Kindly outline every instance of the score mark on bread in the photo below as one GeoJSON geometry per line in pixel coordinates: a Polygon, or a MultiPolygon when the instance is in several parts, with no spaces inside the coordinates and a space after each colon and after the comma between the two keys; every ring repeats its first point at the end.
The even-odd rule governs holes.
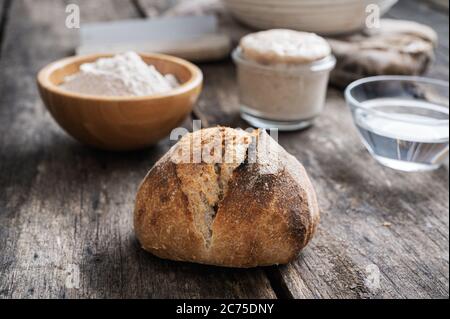
{"type": "Polygon", "coordinates": [[[287,263],[294,259],[312,238],[319,220],[319,212],[315,193],[302,165],[263,131],[248,132],[226,128],[214,128],[203,130],[187,135],[164,156],[149,173],[142,183],[137,196],[135,211],[135,232],[143,248],[161,258],[230,267],[253,267],[287,263]]]}

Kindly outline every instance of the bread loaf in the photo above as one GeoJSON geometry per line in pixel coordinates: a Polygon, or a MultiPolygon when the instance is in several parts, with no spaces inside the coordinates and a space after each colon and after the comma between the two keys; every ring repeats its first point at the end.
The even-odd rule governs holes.
{"type": "Polygon", "coordinates": [[[246,268],[288,263],[293,260],[312,238],[319,220],[319,211],[315,193],[303,166],[264,131],[247,132],[228,128],[212,128],[185,135],[152,169],[141,184],[136,200],[134,224],[137,237],[144,249],[161,258],[221,266],[246,268]]]}

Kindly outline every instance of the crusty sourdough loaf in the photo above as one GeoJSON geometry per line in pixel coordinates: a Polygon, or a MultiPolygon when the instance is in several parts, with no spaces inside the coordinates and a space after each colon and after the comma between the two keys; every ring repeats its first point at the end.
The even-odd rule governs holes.
{"type": "Polygon", "coordinates": [[[319,220],[319,211],[315,193],[303,166],[264,131],[248,132],[226,128],[212,128],[186,135],[153,167],[140,186],[136,201],[134,222],[137,237],[144,249],[162,258],[222,266],[245,268],[287,263],[293,260],[312,238],[319,220]]]}

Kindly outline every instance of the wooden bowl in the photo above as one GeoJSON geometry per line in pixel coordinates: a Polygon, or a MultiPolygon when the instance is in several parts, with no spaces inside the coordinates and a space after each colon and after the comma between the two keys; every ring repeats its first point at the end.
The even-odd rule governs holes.
{"type": "Polygon", "coordinates": [[[82,143],[98,148],[107,150],[124,151],[141,149],[152,145],[168,135],[171,131],[182,123],[191,111],[201,92],[203,76],[199,68],[184,60],[166,55],[154,54],[140,54],[145,62],[153,65],[163,74],[173,73],[182,84],[179,88],[164,94],[141,97],[111,97],[87,95],[70,92],[59,87],[64,80],[66,76],[77,73],[81,64],[92,62],[103,57],[112,57],[106,54],[93,55],[67,58],[50,64],[39,72],[37,80],[40,93],[47,108],[58,124],[69,134],[82,143]]]}

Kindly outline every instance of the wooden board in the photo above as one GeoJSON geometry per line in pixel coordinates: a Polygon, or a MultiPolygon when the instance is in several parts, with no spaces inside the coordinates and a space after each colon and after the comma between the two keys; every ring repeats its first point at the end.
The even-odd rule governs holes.
{"type": "MultiPolygon", "coordinates": [[[[448,167],[432,173],[422,174],[401,174],[381,167],[372,160],[359,141],[340,91],[330,90],[325,113],[313,128],[304,132],[281,134],[279,142],[305,165],[317,189],[322,213],[322,220],[317,236],[296,262],[286,266],[249,270],[222,269],[160,260],[142,251],[137,244],[132,229],[132,209],[137,186],[147,171],[173,143],[167,140],[146,151],[123,154],[99,152],[77,144],[58,128],[44,108],[37,94],[34,77],[37,71],[49,62],[72,54],[77,41],[76,31],[64,28],[65,6],[61,0],[14,0],[7,15],[22,19],[8,19],[0,49],[0,298],[276,298],[390,298],[449,297],[449,222],[448,167]]],[[[235,69],[229,60],[218,63],[201,65],[205,75],[205,88],[194,115],[207,126],[220,125],[248,127],[239,117],[235,69]]],[[[169,8],[175,1],[149,0],[79,0],[82,10],[82,22],[103,21],[156,15],[169,8]]],[[[448,81],[448,16],[416,1],[402,0],[391,14],[398,18],[408,18],[434,25],[441,37],[440,52],[432,73],[448,81]]],[[[0,9],[5,0],[0,0],[0,9]]]]}
{"type": "MultiPolygon", "coordinates": [[[[303,163],[310,175],[317,190],[322,214],[321,226],[315,239],[302,255],[297,263],[272,269],[274,278],[281,278],[288,296],[299,298],[394,298],[443,297],[448,296],[448,211],[449,207],[448,186],[448,168],[443,168],[435,173],[421,174],[402,174],[382,167],[373,161],[362,145],[353,126],[349,111],[340,92],[330,90],[325,113],[313,128],[304,132],[280,134],[280,143],[303,163]],[[375,289],[366,283],[374,269],[380,272],[380,286],[375,289]]],[[[198,106],[197,113],[211,126],[223,123],[229,126],[247,128],[246,124],[239,119],[237,95],[233,71],[228,63],[202,67],[207,78],[206,93],[198,106]]]]}
{"type": "MultiPolygon", "coordinates": [[[[64,27],[65,15],[63,2],[55,0],[15,0],[12,5],[10,15],[23,18],[9,20],[0,63],[0,77],[10,79],[0,84],[0,298],[209,298],[274,298],[275,295],[263,270],[236,271],[178,263],[160,260],[142,251],[135,239],[132,226],[132,213],[137,186],[154,163],[170,146],[169,140],[147,151],[127,154],[104,153],[88,149],[74,142],[61,131],[46,112],[37,94],[34,77],[39,68],[51,61],[71,54],[76,43],[76,32],[64,27]]],[[[82,7],[82,21],[99,21],[135,17],[137,12],[130,2],[121,0],[77,1],[82,7]]]]}
{"type": "MultiPolygon", "coordinates": [[[[272,268],[268,272],[273,282],[278,284],[279,295],[296,298],[431,298],[448,297],[448,229],[449,225],[448,168],[427,174],[402,174],[382,167],[375,163],[362,145],[353,126],[349,111],[340,92],[330,89],[325,113],[318,121],[315,127],[304,132],[281,134],[280,143],[303,163],[309,172],[317,189],[322,213],[322,222],[315,240],[305,251],[297,262],[286,266],[272,268]],[[379,286],[375,279],[378,272],[380,281],[379,286]]],[[[233,65],[229,61],[202,66],[206,81],[203,97],[197,106],[196,114],[207,126],[222,125],[246,128],[247,124],[240,120],[238,112],[239,104],[233,65]]],[[[441,22],[446,19],[426,5],[416,2],[419,13],[411,16],[415,9],[413,1],[401,1],[391,14],[400,19],[410,19],[422,14],[422,23],[432,24],[440,34],[441,40],[439,50],[446,51],[447,59],[439,59],[430,72],[448,81],[448,41],[448,29],[441,22]]],[[[152,0],[139,0],[143,7],[151,8],[152,0]]]]}

